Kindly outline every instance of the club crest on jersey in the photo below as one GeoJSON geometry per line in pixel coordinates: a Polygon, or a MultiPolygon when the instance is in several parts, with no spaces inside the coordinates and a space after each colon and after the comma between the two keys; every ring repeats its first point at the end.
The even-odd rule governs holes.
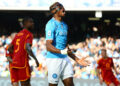
{"type": "Polygon", "coordinates": [[[67,35],[67,32],[66,31],[62,32],[63,31],[59,32],[59,35],[67,35]]]}
{"type": "Polygon", "coordinates": [[[55,73],[51,76],[55,79],[58,77],[56,73],[55,73]]]}

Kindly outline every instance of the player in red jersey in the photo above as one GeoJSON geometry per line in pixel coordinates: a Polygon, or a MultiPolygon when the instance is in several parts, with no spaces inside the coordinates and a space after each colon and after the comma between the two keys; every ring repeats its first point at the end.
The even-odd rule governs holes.
{"type": "MultiPolygon", "coordinates": [[[[8,52],[10,51],[8,51],[9,44],[8,46],[7,44],[5,51],[6,49],[6,56],[9,63],[9,67],[12,62],[12,53],[10,53],[11,52],[13,51],[8,52]]],[[[12,33],[11,36],[12,41],[17,33],[12,33]]]]}
{"type": "Polygon", "coordinates": [[[37,67],[39,66],[39,62],[38,61],[34,55],[31,49],[31,48],[33,37],[32,32],[31,34],[30,30],[33,29],[34,25],[33,19],[31,18],[24,18],[23,23],[24,29],[19,32],[15,37],[12,42],[8,47],[8,50],[11,54],[12,52],[12,62],[10,63],[10,67],[11,81],[13,86],[18,86],[19,84],[18,85],[19,80],[21,82],[21,86],[31,86],[30,83],[30,79],[31,75],[29,63],[29,58],[28,54],[29,55],[34,58],[35,61],[37,65],[37,67]]]}
{"type": "Polygon", "coordinates": [[[101,86],[103,82],[105,82],[107,86],[120,86],[120,83],[114,75],[112,70],[113,70],[117,73],[115,74],[119,74],[114,66],[113,59],[108,57],[106,53],[106,49],[102,49],[101,52],[101,56],[103,57],[99,60],[98,61],[97,74],[100,81],[101,86]]]}

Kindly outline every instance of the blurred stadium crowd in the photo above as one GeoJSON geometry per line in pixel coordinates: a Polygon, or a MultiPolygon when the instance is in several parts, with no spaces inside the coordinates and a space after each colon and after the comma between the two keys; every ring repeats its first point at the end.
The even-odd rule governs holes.
{"type": "MultiPolygon", "coordinates": [[[[100,49],[104,47],[106,47],[108,56],[112,58],[114,58],[114,62],[115,66],[120,73],[120,39],[115,39],[111,37],[105,38],[98,37],[96,38],[86,38],[86,40],[82,42],[76,43],[78,44],[73,44],[69,45],[69,46],[79,58],[84,58],[88,59],[91,63],[89,66],[85,67],[81,66],[77,64],[71,58],[72,65],[73,63],[74,71],[74,76],[75,78],[90,79],[95,79],[97,78],[96,74],[97,60],[102,57],[101,56],[100,53],[101,53],[100,49]]],[[[33,59],[31,57],[30,62],[32,73],[32,77],[41,77],[43,78],[47,76],[47,71],[46,64],[45,59],[46,61],[46,55],[45,38],[43,37],[39,38],[41,39],[34,38],[32,47],[33,51],[40,63],[39,68],[37,68],[35,67],[35,63],[33,59]]],[[[4,36],[4,35],[0,37],[0,77],[8,77],[10,76],[9,71],[9,64],[5,56],[5,49],[6,45],[7,45],[12,41],[12,37],[10,36],[4,36]]],[[[116,75],[117,78],[120,79],[120,75],[116,75]]]]}

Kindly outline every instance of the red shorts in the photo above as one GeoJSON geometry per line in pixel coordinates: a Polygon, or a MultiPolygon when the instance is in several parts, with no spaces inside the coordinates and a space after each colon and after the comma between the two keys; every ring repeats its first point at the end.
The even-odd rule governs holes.
{"type": "Polygon", "coordinates": [[[114,75],[111,79],[105,80],[104,80],[107,86],[108,86],[112,83],[116,86],[118,86],[120,83],[117,79],[116,77],[115,79],[114,75]]]}
{"type": "Polygon", "coordinates": [[[25,66],[27,67],[21,69],[15,68],[10,68],[10,72],[11,80],[12,83],[21,81],[25,81],[29,79],[30,79],[31,75],[30,67],[29,66],[25,66]]]}

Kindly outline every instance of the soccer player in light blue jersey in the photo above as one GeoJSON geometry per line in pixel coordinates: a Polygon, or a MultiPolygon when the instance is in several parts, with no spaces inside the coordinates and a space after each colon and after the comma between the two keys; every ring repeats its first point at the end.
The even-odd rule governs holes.
{"type": "Polygon", "coordinates": [[[65,15],[65,10],[63,6],[63,5],[58,2],[54,3],[54,4],[50,6],[50,12],[52,13],[53,17],[54,18],[52,18],[47,22],[45,30],[46,34],[46,43],[47,53],[46,60],[48,71],[48,78],[49,86],[57,86],[60,79],[63,81],[64,86],[74,86],[73,81],[73,68],[71,63],[67,56],[69,56],[73,59],[79,64],[85,66],[89,65],[88,64],[87,61],[86,61],[83,59],[78,59],[72,52],[67,45],[67,39],[68,27],[66,23],[62,21],[62,19],[65,15]]]}

